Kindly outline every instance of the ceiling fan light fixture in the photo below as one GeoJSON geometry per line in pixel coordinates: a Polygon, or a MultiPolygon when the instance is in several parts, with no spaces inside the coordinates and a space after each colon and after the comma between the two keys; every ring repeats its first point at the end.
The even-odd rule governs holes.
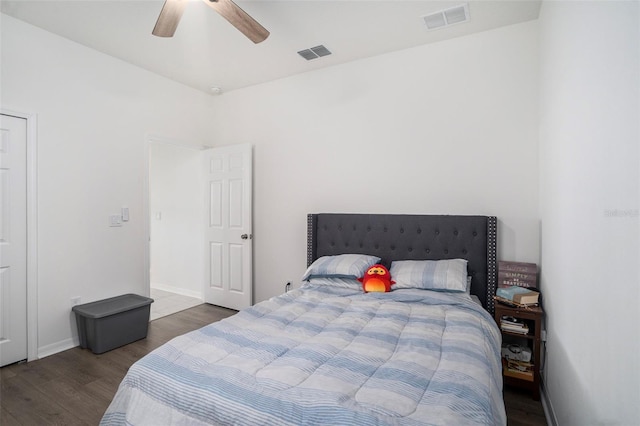
{"type": "Polygon", "coordinates": [[[187,0],[166,0],[152,32],[153,35],[159,37],[173,37],[187,4],[187,0]]]}
{"type": "MultiPolygon", "coordinates": [[[[231,0],[203,0],[207,4],[254,43],[259,43],[265,40],[271,34],[266,29],[231,0]]],[[[165,0],[164,4],[152,33],[153,35],[161,37],[173,37],[186,5],[189,0],[165,0]]]]}
{"type": "Polygon", "coordinates": [[[254,43],[257,44],[265,40],[270,34],[264,27],[231,0],[204,0],[205,3],[213,9],[254,43]]]}

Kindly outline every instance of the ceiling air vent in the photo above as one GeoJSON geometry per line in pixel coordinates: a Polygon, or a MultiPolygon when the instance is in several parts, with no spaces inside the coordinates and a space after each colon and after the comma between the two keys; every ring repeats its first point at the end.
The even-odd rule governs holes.
{"type": "Polygon", "coordinates": [[[324,46],[321,45],[314,47],[297,52],[301,56],[307,60],[310,60],[329,55],[332,53],[324,46]]]}
{"type": "Polygon", "coordinates": [[[470,18],[468,8],[468,4],[464,4],[424,16],[421,16],[428,30],[433,30],[468,21],[470,18]]]}

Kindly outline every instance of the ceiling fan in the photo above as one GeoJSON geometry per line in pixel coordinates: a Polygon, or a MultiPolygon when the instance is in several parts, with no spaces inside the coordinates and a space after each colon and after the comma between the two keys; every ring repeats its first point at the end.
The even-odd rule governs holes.
{"type": "MultiPolygon", "coordinates": [[[[257,44],[265,40],[271,34],[266,29],[231,0],[202,0],[211,7],[252,41],[257,44]]],[[[172,37],[175,32],[182,15],[185,7],[189,0],[166,0],[153,30],[151,34],[161,37],[172,37]]]]}

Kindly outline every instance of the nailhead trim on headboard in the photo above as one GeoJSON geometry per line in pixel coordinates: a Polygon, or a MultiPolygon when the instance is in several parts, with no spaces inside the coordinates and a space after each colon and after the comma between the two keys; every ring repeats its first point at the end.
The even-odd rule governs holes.
{"type": "Polygon", "coordinates": [[[314,259],[313,241],[314,241],[314,214],[308,214],[307,219],[307,267],[310,266],[314,259]]]}
{"type": "Polygon", "coordinates": [[[494,300],[493,296],[496,294],[497,274],[496,266],[497,264],[497,217],[493,216],[489,216],[488,218],[487,255],[488,270],[487,271],[487,311],[493,314],[494,312],[494,300]]]}

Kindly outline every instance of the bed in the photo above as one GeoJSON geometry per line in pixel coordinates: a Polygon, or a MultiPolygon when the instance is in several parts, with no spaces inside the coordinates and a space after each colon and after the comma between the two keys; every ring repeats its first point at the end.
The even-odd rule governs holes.
{"type": "Polygon", "coordinates": [[[100,424],[158,425],[163,424],[324,425],[506,425],[500,358],[500,334],[492,318],[496,276],[496,218],[484,216],[313,214],[308,216],[307,270],[301,287],[253,306],[231,317],[173,339],[135,363],[125,377],[100,424]],[[361,266],[362,259],[379,262],[397,274],[398,280],[389,293],[364,293],[352,275],[339,268],[361,266]],[[466,266],[466,289],[426,289],[409,285],[416,276],[446,277],[447,282],[459,287],[458,273],[451,272],[462,263],[466,266]],[[415,274],[416,267],[429,269],[429,274],[415,274]]]}

